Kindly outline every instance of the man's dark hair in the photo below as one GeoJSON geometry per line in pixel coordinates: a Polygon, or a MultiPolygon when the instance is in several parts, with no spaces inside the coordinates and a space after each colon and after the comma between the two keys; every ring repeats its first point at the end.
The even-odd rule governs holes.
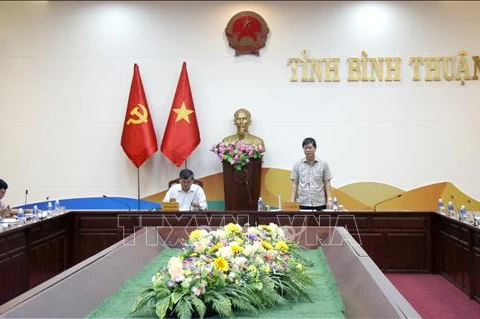
{"type": "Polygon", "coordinates": [[[312,145],[316,150],[317,146],[315,139],[310,137],[308,137],[304,139],[302,143],[302,149],[305,145],[309,144],[313,144],[312,145]]]}
{"type": "Polygon", "coordinates": [[[182,169],[179,174],[179,177],[182,179],[187,179],[191,177],[193,178],[194,176],[194,172],[189,169],[182,169]]]}
{"type": "Polygon", "coordinates": [[[8,189],[8,184],[2,179],[0,179],[0,189],[6,189],[4,190],[8,189]]]}

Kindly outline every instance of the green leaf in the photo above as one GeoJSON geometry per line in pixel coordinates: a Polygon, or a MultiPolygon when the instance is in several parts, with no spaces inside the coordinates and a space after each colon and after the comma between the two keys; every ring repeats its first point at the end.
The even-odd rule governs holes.
{"type": "Polygon", "coordinates": [[[184,292],[174,292],[170,295],[170,299],[172,303],[173,304],[177,304],[178,302],[185,294],[184,292]]]}
{"type": "Polygon", "coordinates": [[[206,310],[206,306],[204,302],[201,299],[194,295],[191,296],[191,301],[193,305],[198,313],[201,319],[205,316],[206,310]]]}
{"type": "Polygon", "coordinates": [[[168,296],[157,301],[156,305],[155,310],[156,313],[159,318],[165,318],[166,316],[166,312],[169,307],[170,303],[170,299],[168,296]]]}
{"type": "Polygon", "coordinates": [[[253,285],[254,288],[258,290],[262,290],[263,286],[262,282],[255,282],[253,285]]]}
{"type": "Polygon", "coordinates": [[[188,319],[192,318],[193,309],[192,306],[188,300],[184,299],[182,299],[177,305],[175,308],[175,311],[179,318],[182,319],[188,319]]]}

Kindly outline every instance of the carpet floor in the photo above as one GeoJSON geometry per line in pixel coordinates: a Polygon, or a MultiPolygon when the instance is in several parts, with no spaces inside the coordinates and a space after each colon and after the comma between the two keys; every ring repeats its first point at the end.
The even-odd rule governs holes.
{"type": "Polygon", "coordinates": [[[458,288],[440,275],[432,274],[385,274],[392,283],[417,311],[424,319],[473,318],[480,318],[480,304],[473,300],[458,288]]]}

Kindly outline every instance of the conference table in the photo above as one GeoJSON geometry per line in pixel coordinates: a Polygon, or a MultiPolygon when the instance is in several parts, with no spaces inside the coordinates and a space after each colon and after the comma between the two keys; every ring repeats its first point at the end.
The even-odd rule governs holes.
{"type": "Polygon", "coordinates": [[[75,210],[43,220],[5,229],[0,234],[0,305],[33,288],[130,236],[142,228],[157,227],[164,240],[173,246],[178,246],[178,233],[185,233],[194,228],[225,225],[232,221],[241,225],[250,225],[274,223],[294,229],[305,227],[344,227],[368,254],[381,271],[391,273],[439,273],[476,301],[480,303],[480,229],[471,225],[437,213],[428,211],[352,211],[318,212],[301,211],[295,212],[217,211],[210,211],[198,213],[182,212],[107,210],[75,210]]]}

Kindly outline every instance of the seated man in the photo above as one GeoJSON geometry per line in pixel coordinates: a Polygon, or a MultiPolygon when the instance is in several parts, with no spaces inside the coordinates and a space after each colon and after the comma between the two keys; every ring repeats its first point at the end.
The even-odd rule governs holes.
{"type": "Polygon", "coordinates": [[[11,215],[11,211],[9,206],[8,206],[4,203],[1,200],[4,196],[8,188],[8,184],[2,179],[0,179],[0,216],[2,218],[6,217],[11,215]]]}
{"type": "Polygon", "coordinates": [[[203,189],[199,185],[193,184],[194,174],[191,170],[187,169],[183,169],[180,171],[179,178],[180,184],[173,184],[167,192],[163,202],[179,202],[179,211],[207,210],[207,203],[205,194],[203,189]]]}

